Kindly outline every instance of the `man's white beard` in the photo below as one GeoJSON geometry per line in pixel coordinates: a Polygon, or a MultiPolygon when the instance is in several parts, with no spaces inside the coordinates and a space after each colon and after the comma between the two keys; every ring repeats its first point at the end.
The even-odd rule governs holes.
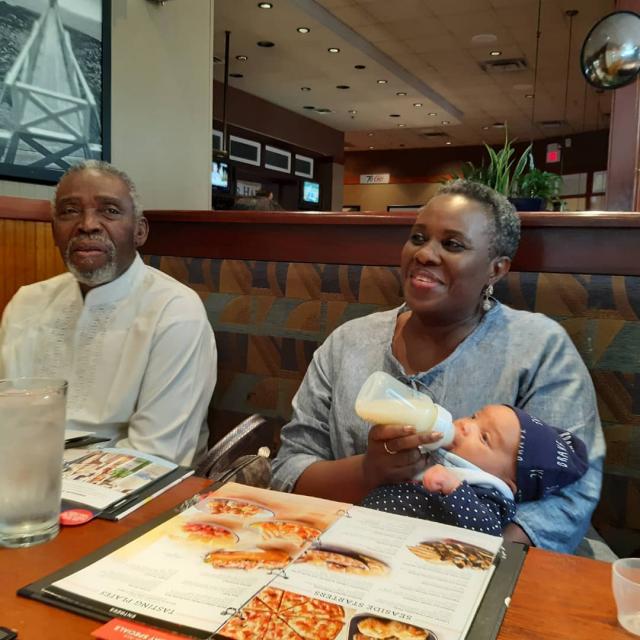
{"type": "Polygon", "coordinates": [[[73,240],[68,244],[65,253],[65,263],[70,273],[81,283],[90,287],[93,287],[105,284],[111,281],[115,278],[117,269],[115,245],[107,238],[97,234],[88,236],[85,240],[98,240],[104,244],[107,248],[107,262],[102,266],[91,271],[81,271],[74,265],[70,259],[71,252],[74,244],[73,240]]]}

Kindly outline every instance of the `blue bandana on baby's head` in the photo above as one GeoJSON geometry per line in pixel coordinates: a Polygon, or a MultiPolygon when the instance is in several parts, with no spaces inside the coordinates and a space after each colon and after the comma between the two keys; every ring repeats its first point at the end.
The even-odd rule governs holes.
{"type": "Polygon", "coordinates": [[[568,485],[582,477],[588,468],[588,459],[585,443],[570,432],[553,427],[517,408],[511,406],[520,421],[521,433],[517,458],[516,479],[517,489],[515,498],[517,502],[526,502],[540,499],[555,491],[568,485]]]}

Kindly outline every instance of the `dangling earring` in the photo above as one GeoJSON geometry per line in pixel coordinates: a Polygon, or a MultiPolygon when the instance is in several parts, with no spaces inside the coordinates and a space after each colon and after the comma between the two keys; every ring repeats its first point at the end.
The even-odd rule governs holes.
{"type": "Polygon", "coordinates": [[[493,285],[489,283],[486,287],[483,293],[482,308],[485,312],[489,311],[492,307],[492,303],[490,299],[493,294],[493,285]]]}

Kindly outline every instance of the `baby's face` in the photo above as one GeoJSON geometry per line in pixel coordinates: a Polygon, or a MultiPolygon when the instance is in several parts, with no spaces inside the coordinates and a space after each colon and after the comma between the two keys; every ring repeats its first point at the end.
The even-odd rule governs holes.
{"type": "Polygon", "coordinates": [[[502,479],[515,493],[516,465],[516,459],[520,436],[520,427],[518,419],[514,411],[505,405],[486,405],[472,416],[461,418],[454,421],[455,431],[454,441],[448,449],[482,469],[502,479]]]}

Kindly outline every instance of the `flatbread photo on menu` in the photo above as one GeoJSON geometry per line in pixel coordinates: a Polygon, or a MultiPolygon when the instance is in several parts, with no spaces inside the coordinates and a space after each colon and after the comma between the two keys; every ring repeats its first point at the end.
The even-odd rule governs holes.
{"type": "Polygon", "coordinates": [[[355,575],[370,576],[374,576],[386,574],[389,570],[388,566],[380,561],[359,553],[334,549],[320,548],[308,549],[295,563],[305,563],[323,567],[331,571],[355,575]]]}
{"type": "Polygon", "coordinates": [[[250,520],[256,518],[269,518],[274,516],[273,511],[261,505],[243,500],[231,498],[223,498],[211,496],[205,496],[196,504],[196,508],[200,511],[215,516],[223,516],[236,518],[244,520],[250,520]]]}
{"type": "Polygon", "coordinates": [[[216,636],[235,640],[335,640],[345,625],[345,612],[341,606],[268,586],[259,593],[235,616],[228,621],[216,636]]]}
{"type": "Polygon", "coordinates": [[[195,543],[204,544],[211,548],[225,548],[234,546],[238,541],[238,536],[232,531],[215,523],[195,520],[180,523],[169,535],[172,539],[195,543]]]}
{"type": "Polygon", "coordinates": [[[270,549],[266,550],[258,549],[252,550],[228,550],[212,551],[205,556],[204,561],[216,568],[225,569],[272,569],[283,568],[290,562],[291,557],[286,551],[278,549],[270,549]]]}
{"type": "Polygon", "coordinates": [[[462,542],[452,539],[443,539],[439,540],[423,542],[414,546],[408,547],[412,553],[423,560],[431,562],[449,563],[459,568],[464,569],[471,568],[485,570],[491,568],[493,561],[493,554],[487,550],[472,544],[462,542]]]}
{"type": "Polygon", "coordinates": [[[268,520],[261,522],[254,523],[249,526],[259,532],[264,540],[277,539],[283,539],[295,542],[299,544],[311,541],[319,536],[321,532],[320,530],[300,522],[280,520],[268,520]]]}

